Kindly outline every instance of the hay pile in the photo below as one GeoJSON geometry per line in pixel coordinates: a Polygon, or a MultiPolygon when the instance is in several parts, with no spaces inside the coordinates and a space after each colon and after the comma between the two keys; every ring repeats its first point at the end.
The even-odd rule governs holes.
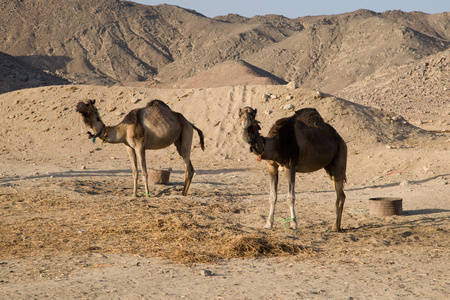
{"type": "MultiPolygon", "coordinates": [[[[0,246],[2,257],[23,257],[53,255],[63,252],[73,253],[94,252],[138,255],[165,258],[179,263],[212,262],[228,258],[250,258],[305,254],[312,253],[297,241],[288,239],[281,234],[263,232],[256,229],[246,228],[235,221],[241,210],[226,201],[210,200],[208,204],[198,198],[177,196],[144,198],[132,198],[124,196],[130,191],[125,190],[115,196],[103,196],[102,187],[93,182],[84,182],[76,180],[61,183],[67,190],[29,190],[3,194],[0,198],[3,208],[1,213],[0,246]]],[[[170,187],[160,193],[171,194],[170,187]]]]}

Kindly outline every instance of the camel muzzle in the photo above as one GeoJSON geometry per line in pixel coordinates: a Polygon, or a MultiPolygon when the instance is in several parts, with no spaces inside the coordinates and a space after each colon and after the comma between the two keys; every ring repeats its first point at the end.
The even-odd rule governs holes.
{"type": "Polygon", "coordinates": [[[96,139],[96,138],[100,136],[100,135],[99,133],[94,135],[95,134],[93,134],[89,131],[86,133],[88,134],[88,138],[93,140],[92,141],[94,144],[96,139]]]}

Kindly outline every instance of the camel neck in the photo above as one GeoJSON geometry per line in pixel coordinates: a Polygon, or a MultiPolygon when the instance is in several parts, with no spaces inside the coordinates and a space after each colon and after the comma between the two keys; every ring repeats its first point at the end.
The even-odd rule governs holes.
{"type": "Polygon", "coordinates": [[[254,154],[262,157],[265,153],[266,140],[264,136],[259,135],[250,143],[249,143],[251,147],[251,150],[254,154]]]}
{"type": "Polygon", "coordinates": [[[104,129],[103,129],[99,138],[103,140],[103,142],[112,143],[121,143],[125,142],[125,130],[121,130],[121,128],[120,123],[119,125],[113,126],[104,126],[104,129]]]}
{"type": "Polygon", "coordinates": [[[278,161],[278,158],[277,151],[274,151],[274,148],[276,148],[277,141],[273,138],[260,135],[256,140],[256,142],[251,144],[251,150],[256,156],[257,154],[257,159],[278,161]]]}

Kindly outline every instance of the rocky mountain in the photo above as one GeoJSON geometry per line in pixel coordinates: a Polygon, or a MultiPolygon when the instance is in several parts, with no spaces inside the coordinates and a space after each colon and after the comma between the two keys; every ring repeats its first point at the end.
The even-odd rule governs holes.
{"type": "Polygon", "coordinates": [[[390,11],[383,13],[361,10],[341,15],[308,17],[290,19],[275,15],[258,16],[247,18],[236,15],[221,16],[211,19],[191,10],[169,5],[147,6],[127,1],[105,0],[92,1],[76,0],[5,0],[0,3],[0,31],[3,41],[0,45],[0,50],[48,73],[55,74],[76,83],[101,84],[106,85],[143,83],[149,85],[189,86],[189,82],[197,82],[192,77],[204,78],[203,86],[208,86],[208,79],[217,80],[201,73],[208,71],[224,78],[233,78],[233,82],[221,81],[222,85],[233,85],[239,82],[234,68],[221,67],[221,71],[212,68],[225,62],[241,60],[247,64],[266,72],[264,76],[276,77],[284,81],[295,81],[303,86],[334,93],[387,67],[404,65],[448,49],[450,44],[450,12],[431,15],[417,12],[390,11]]]}

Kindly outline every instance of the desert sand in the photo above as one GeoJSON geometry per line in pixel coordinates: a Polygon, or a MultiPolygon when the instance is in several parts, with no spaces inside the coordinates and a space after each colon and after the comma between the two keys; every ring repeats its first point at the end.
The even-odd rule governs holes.
{"type": "Polygon", "coordinates": [[[407,117],[350,102],[302,88],[291,89],[284,85],[244,86],[191,89],[160,89],[66,85],[20,90],[0,95],[1,126],[0,133],[0,221],[0,299],[56,298],[77,299],[350,299],[445,299],[450,289],[449,259],[450,173],[449,132],[432,133],[410,124],[407,117]],[[263,229],[268,211],[268,177],[264,162],[257,162],[242,139],[238,122],[238,109],[247,105],[257,108],[263,134],[267,133],[274,121],[294,112],[283,108],[289,104],[295,109],[314,106],[341,135],[349,147],[346,191],[347,197],[342,222],[343,232],[330,232],[334,217],[335,192],[324,170],[308,174],[298,174],[296,178],[296,209],[300,231],[285,229],[282,220],[289,217],[286,201],[287,180],[281,175],[274,229],[263,229]],[[118,124],[130,109],[144,106],[150,99],[162,99],[205,133],[206,151],[200,151],[198,136],[194,136],[192,162],[196,171],[188,196],[182,197],[183,164],[174,146],[161,150],[147,152],[147,165],[152,168],[172,169],[169,185],[151,185],[152,197],[133,197],[131,168],[124,146],[90,141],[75,109],[77,102],[86,99],[96,99],[100,114],[107,125],[118,124]],[[370,216],[369,201],[370,197],[402,197],[403,215],[384,217],[370,216]]]}

